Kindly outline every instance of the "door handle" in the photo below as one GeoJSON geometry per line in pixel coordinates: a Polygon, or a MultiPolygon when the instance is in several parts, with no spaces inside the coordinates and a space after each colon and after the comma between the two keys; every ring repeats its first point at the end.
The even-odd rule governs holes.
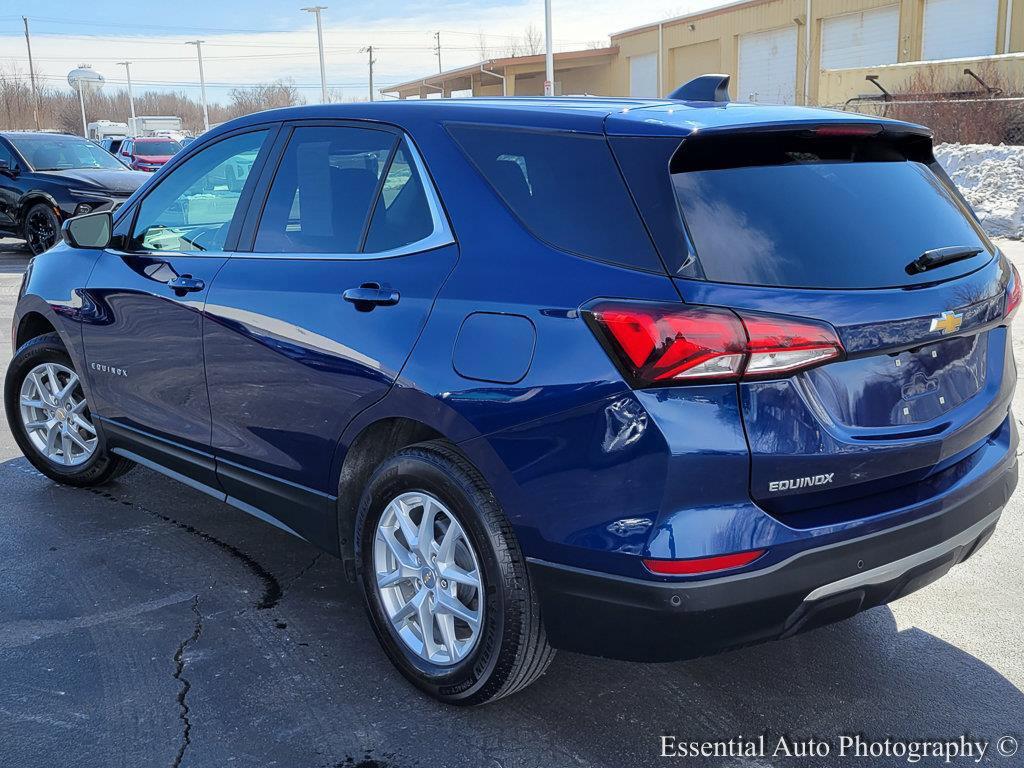
{"type": "Polygon", "coordinates": [[[387,286],[382,286],[378,283],[371,282],[363,284],[359,287],[346,290],[343,294],[344,300],[354,304],[358,311],[367,312],[372,310],[377,306],[392,306],[398,303],[400,299],[399,292],[387,286]]]}
{"type": "Polygon", "coordinates": [[[183,296],[188,293],[202,291],[205,287],[205,281],[186,274],[178,276],[166,283],[178,296],[183,296]]]}

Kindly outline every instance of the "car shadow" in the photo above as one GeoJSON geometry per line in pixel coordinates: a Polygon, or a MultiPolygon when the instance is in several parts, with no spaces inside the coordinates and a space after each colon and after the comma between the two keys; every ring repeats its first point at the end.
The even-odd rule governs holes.
{"type": "MultiPolygon", "coordinates": [[[[141,764],[168,749],[146,723],[158,709],[174,727],[178,709],[167,710],[167,682],[176,649],[177,679],[186,679],[190,732],[188,765],[259,764],[396,768],[441,764],[446,768],[659,765],[662,735],[698,742],[765,736],[771,751],[780,736],[831,742],[833,754],[786,764],[825,766],[846,764],[836,753],[841,734],[863,734],[866,739],[955,739],[965,735],[993,741],[1010,734],[1020,738],[1024,693],[977,656],[915,626],[899,627],[890,608],[874,609],[851,620],[782,641],[688,662],[654,665],[619,662],[561,653],[538,683],[516,695],[479,709],[454,708],[429,700],[401,678],[382,653],[366,620],[358,588],[344,582],[341,563],[303,542],[152,472],[141,469],[102,489],[76,490],[51,483],[20,457],[0,464],[0,563],[8,563],[6,596],[0,595],[0,705],[13,700],[23,720],[5,741],[12,757],[28,753],[28,746],[58,742],[68,706],[101,690],[104,697],[87,710],[93,742],[81,745],[79,765],[111,764],[113,742],[123,764],[141,764]],[[75,650],[55,655],[46,638],[4,649],[4,625],[62,615],[61,640],[75,650]],[[23,692],[42,685],[44,665],[63,674],[61,699],[23,692]],[[104,623],[95,616],[121,615],[126,601],[148,607],[147,619],[104,623]],[[63,604],[62,585],[88,584],[88,603],[63,604]]],[[[964,638],[996,656],[1020,638],[979,638],[981,623],[964,638]]],[[[769,754],[762,760],[688,759],[686,764],[724,766],[779,765],[782,760],[769,754]]],[[[948,623],[953,634],[974,607],[949,606],[948,623]]],[[[859,759],[857,765],[888,767],[903,762],[881,756],[859,759]]]]}

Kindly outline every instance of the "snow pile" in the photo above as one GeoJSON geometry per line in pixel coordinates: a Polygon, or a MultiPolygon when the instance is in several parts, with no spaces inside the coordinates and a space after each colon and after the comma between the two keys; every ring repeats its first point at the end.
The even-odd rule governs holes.
{"type": "Polygon", "coordinates": [[[1024,146],[1009,146],[944,144],[935,148],[935,156],[962,192],[977,213],[988,234],[993,237],[1024,238],[1024,146]]]}

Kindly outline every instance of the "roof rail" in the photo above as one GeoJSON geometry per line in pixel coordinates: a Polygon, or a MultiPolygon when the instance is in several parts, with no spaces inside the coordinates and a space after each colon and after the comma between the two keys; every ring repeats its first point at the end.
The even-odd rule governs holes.
{"type": "Polygon", "coordinates": [[[669,95],[669,100],[699,101],[725,103],[731,102],[728,91],[731,76],[727,74],[706,74],[695,78],[682,85],[669,95]]]}

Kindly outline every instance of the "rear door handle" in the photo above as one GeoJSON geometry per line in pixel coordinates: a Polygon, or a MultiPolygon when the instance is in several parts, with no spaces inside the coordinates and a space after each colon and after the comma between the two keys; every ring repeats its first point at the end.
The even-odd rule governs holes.
{"type": "Polygon", "coordinates": [[[359,288],[351,288],[343,292],[343,299],[353,304],[357,310],[366,312],[372,310],[377,306],[392,306],[398,303],[400,299],[399,292],[387,286],[382,286],[378,283],[363,283],[359,288]]]}
{"type": "Polygon", "coordinates": [[[177,295],[183,296],[188,293],[202,291],[205,287],[205,283],[202,279],[195,278],[190,275],[181,275],[169,281],[167,284],[177,295]]]}

